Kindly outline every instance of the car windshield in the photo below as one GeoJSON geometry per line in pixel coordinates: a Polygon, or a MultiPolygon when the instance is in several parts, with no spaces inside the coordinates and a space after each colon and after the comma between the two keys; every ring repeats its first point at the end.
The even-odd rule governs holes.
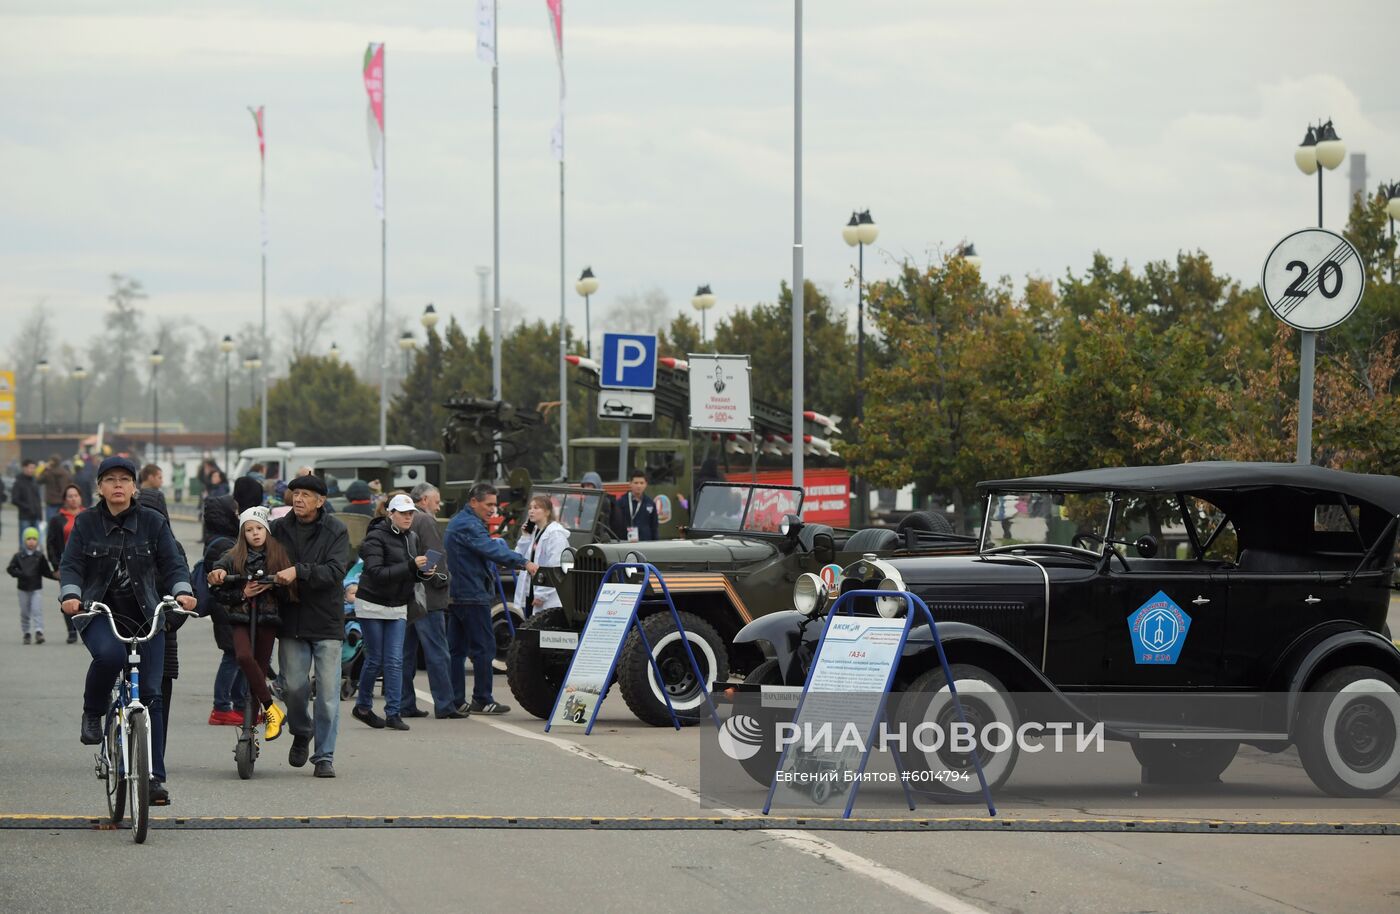
{"type": "Polygon", "coordinates": [[[1082,547],[1095,552],[1102,552],[1102,541],[1109,514],[1109,501],[1106,493],[1065,493],[1041,491],[1006,491],[990,494],[985,502],[986,518],[983,528],[982,550],[1000,546],[1024,544],[1051,544],[1082,547]],[[1088,538],[1075,539],[1087,534],[1088,538]]]}
{"type": "Polygon", "coordinates": [[[779,533],[783,516],[790,514],[799,514],[802,500],[800,491],[792,488],[775,488],[717,484],[702,486],[697,498],[692,525],[695,529],[724,532],[779,533]]]}
{"type": "Polygon", "coordinates": [[[602,494],[582,493],[549,493],[554,509],[555,516],[563,526],[571,530],[593,530],[602,499],[602,494]]]}

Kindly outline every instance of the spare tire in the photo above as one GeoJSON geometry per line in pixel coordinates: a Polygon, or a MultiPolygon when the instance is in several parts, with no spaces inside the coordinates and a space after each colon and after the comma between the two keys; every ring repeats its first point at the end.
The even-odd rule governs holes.
{"type": "Polygon", "coordinates": [[[927,511],[917,511],[907,514],[896,527],[896,532],[902,537],[906,529],[911,529],[922,532],[951,535],[955,532],[951,523],[946,517],[941,514],[927,511]]]}

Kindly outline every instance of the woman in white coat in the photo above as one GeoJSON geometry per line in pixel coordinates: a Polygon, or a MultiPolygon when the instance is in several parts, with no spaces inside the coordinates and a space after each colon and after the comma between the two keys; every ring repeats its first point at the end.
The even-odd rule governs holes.
{"type": "MultiPolygon", "coordinates": [[[[516,552],[542,567],[558,567],[563,550],[569,545],[569,531],[554,518],[553,502],[549,496],[537,495],[530,499],[525,528],[516,545],[516,552]]],[[[516,579],[513,602],[527,618],[537,611],[562,605],[556,589],[534,584],[527,572],[520,572],[516,579]]]]}

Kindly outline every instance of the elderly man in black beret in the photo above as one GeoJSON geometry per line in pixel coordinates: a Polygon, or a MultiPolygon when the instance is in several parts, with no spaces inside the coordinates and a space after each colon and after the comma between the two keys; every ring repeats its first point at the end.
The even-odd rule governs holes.
{"type": "Polygon", "coordinates": [[[293,510],[273,523],[271,535],[285,547],[292,565],[276,574],[278,585],[296,584],[295,601],[285,605],[279,637],[279,666],[285,681],[285,699],[293,740],[288,759],[293,768],[305,766],[313,735],[315,777],[335,778],[333,762],[340,706],[341,648],[344,635],[343,583],[351,553],[345,525],[325,511],[327,488],[321,477],[305,474],[290,481],[286,493],[293,510]],[[312,669],[319,684],[313,712],[310,698],[312,669]]]}

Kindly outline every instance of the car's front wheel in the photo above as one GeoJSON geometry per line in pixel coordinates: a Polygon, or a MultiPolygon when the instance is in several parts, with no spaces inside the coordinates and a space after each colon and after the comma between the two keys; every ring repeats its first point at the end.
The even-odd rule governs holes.
{"type": "Polygon", "coordinates": [[[636,630],[629,634],[618,663],[616,679],[627,706],[642,721],[654,726],[672,726],[667,700],[682,725],[694,724],[708,714],[707,692],[712,690],[716,682],[725,682],[729,676],[728,653],[723,640],[708,622],[689,612],[678,613],[686,632],[684,641],[669,612],[647,616],[641,624],[661,675],[659,681],[636,630]],[[697,678],[685,649],[688,643],[703,678],[697,678]]]}
{"type": "Polygon", "coordinates": [[[1232,762],[1238,752],[1239,742],[1230,740],[1140,740],[1132,740],[1131,748],[1143,771],[1143,782],[1153,784],[1193,784],[1214,783],[1232,762]]]}
{"type": "Polygon", "coordinates": [[[1343,797],[1375,797],[1385,795],[1400,782],[1400,754],[1397,750],[1397,732],[1400,728],[1400,690],[1395,679],[1378,669],[1364,666],[1346,666],[1323,675],[1302,697],[1295,735],[1304,768],[1317,787],[1329,795],[1343,797]]]}
{"type": "Polygon", "coordinates": [[[953,740],[960,721],[941,665],[913,680],[898,706],[899,719],[906,725],[906,742],[901,758],[917,787],[945,797],[976,797],[982,792],[973,757],[979,762],[988,786],[993,792],[1007,782],[1020,754],[1015,736],[1019,726],[1019,714],[1014,701],[1001,680],[987,670],[971,664],[952,664],[950,668],[959,701],[974,741],[974,751],[959,751],[953,740]]]}

